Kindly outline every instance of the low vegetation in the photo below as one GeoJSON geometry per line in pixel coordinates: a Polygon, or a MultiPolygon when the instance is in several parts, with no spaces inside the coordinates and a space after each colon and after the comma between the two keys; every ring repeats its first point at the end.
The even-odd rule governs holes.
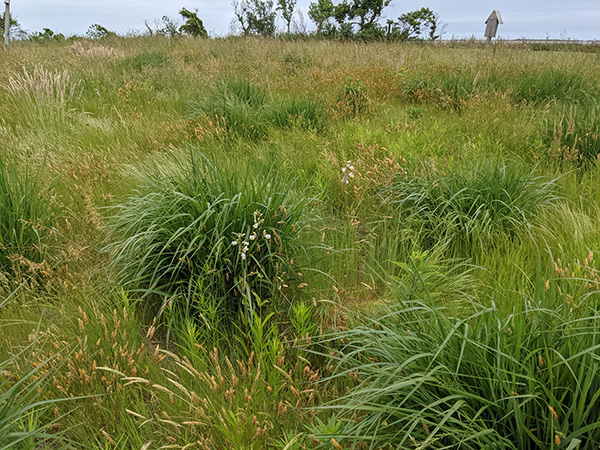
{"type": "MultiPolygon", "coordinates": [[[[598,290],[600,277],[597,253],[600,240],[597,55],[578,46],[551,48],[498,43],[484,48],[476,43],[366,42],[379,20],[366,15],[361,30],[343,25],[361,16],[353,1],[336,15],[321,2],[319,39],[208,38],[196,13],[186,10],[183,29],[168,21],[150,36],[122,38],[96,25],[88,39],[55,39],[50,32],[13,44],[10,58],[0,55],[0,172],[0,449],[17,448],[306,450],[311,449],[596,449],[600,439],[598,290]],[[332,32],[338,40],[320,39],[332,32]]],[[[429,10],[391,24],[392,32],[407,34],[418,18],[435,21],[429,10]]],[[[271,25],[252,19],[246,34],[264,34],[271,25]]],[[[292,18],[295,2],[278,2],[279,10],[292,18]]],[[[436,37],[439,27],[418,30],[436,37]]]]}

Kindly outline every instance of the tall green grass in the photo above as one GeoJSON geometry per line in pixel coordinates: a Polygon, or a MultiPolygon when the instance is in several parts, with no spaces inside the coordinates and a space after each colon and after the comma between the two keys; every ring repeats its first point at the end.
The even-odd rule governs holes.
{"type": "Polygon", "coordinates": [[[400,289],[397,304],[364,325],[337,335],[345,345],[332,361],[337,367],[334,379],[351,375],[357,382],[349,392],[329,407],[339,411],[337,425],[324,433],[316,427],[317,438],[326,443],[332,438],[345,446],[364,442],[371,448],[413,448],[508,449],[521,450],[545,448],[595,449],[600,438],[600,315],[594,306],[574,303],[567,297],[558,293],[553,281],[546,285],[539,274],[531,295],[522,291],[523,303],[504,313],[496,307],[492,296],[487,307],[472,303],[471,315],[464,318],[456,317],[450,310],[433,304],[426,294],[417,298],[407,298],[400,289]]]}
{"type": "Polygon", "coordinates": [[[23,69],[22,73],[13,74],[8,80],[6,87],[8,104],[12,106],[14,112],[12,116],[20,118],[20,124],[44,130],[51,130],[51,124],[57,125],[63,128],[74,100],[81,96],[80,80],[74,80],[66,69],[60,72],[47,69],[37,64],[32,70],[23,69]]]}
{"type": "Polygon", "coordinates": [[[168,57],[164,53],[160,52],[150,52],[146,53],[142,53],[126,59],[122,61],[123,65],[126,67],[130,67],[139,72],[140,72],[147,68],[154,69],[161,68],[168,63],[168,57]]]}
{"type": "Polygon", "coordinates": [[[497,86],[506,88],[516,102],[526,102],[541,105],[556,101],[572,104],[581,104],[594,102],[600,92],[597,86],[585,79],[578,72],[556,69],[551,69],[536,73],[519,74],[515,76],[506,76],[502,79],[493,80],[497,86]]]}
{"type": "Polygon", "coordinates": [[[454,172],[447,169],[424,169],[423,174],[414,176],[403,174],[397,176],[392,187],[391,201],[398,205],[399,223],[405,223],[422,231],[426,248],[441,242],[447,242],[450,250],[458,256],[469,256],[505,238],[512,239],[525,230],[540,210],[553,204],[557,198],[555,182],[533,175],[530,169],[513,163],[498,164],[492,161],[486,161],[470,169],[454,172]]]}
{"type": "MultiPolygon", "coordinates": [[[[33,450],[38,448],[42,445],[57,445],[59,435],[52,433],[51,427],[60,417],[50,420],[44,413],[54,406],[57,401],[50,401],[44,400],[41,394],[51,379],[52,373],[44,373],[47,367],[48,360],[37,364],[32,363],[35,348],[39,340],[39,330],[34,330],[34,336],[32,342],[20,349],[15,353],[0,360],[0,450],[18,449],[25,450],[33,450]]],[[[0,318],[6,305],[13,300],[14,292],[0,302],[0,318]]],[[[0,353],[0,358],[7,354],[8,350],[4,347],[0,353]]]]}
{"type": "Polygon", "coordinates": [[[303,130],[308,130],[323,131],[327,125],[327,118],[325,109],[317,103],[306,98],[284,100],[274,105],[271,115],[270,120],[275,128],[288,129],[295,128],[303,130]]]}
{"type": "Polygon", "coordinates": [[[224,128],[228,135],[254,140],[265,138],[269,133],[270,128],[289,129],[293,128],[322,131],[327,123],[325,110],[317,103],[306,98],[276,99],[269,95],[265,89],[256,86],[245,80],[230,80],[221,83],[214,89],[199,100],[191,103],[192,116],[197,117],[205,116],[215,121],[215,126],[224,128]]]}
{"type": "Polygon", "coordinates": [[[532,72],[507,72],[495,69],[490,70],[445,72],[439,73],[407,73],[402,76],[399,83],[400,99],[413,103],[430,102],[460,111],[469,99],[476,95],[489,95],[496,94],[507,95],[515,104],[522,105],[542,106],[556,102],[563,104],[595,105],[600,91],[595,83],[575,71],[558,69],[554,69],[532,72]]]}
{"type": "Polygon", "coordinates": [[[266,91],[249,83],[245,80],[230,80],[222,83],[198,101],[192,103],[192,115],[197,116],[204,114],[211,119],[221,122],[227,132],[248,139],[258,139],[264,137],[267,132],[266,126],[268,111],[268,100],[266,91]]]}
{"type": "Polygon", "coordinates": [[[7,163],[0,157],[0,271],[12,273],[15,267],[27,266],[31,268],[44,261],[47,253],[47,240],[53,231],[57,212],[56,205],[52,192],[52,184],[45,183],[43,168],[26,168],[21,172],[14,163],[7,163]]]}
{"type": "Polygon", "coordinates": [[[571,106],[570,108],[563,108],[555,118],[546,121],[543,128],[544,136],[544,142],[549,149],[549,157],[565,161],[575,161],[582,164],[597,161],[600,154],[600,107],[584,108],[571,106]]]}
{"type": "Polygon", "coordinates": [[[219,312],[224,313],[254,308],[256,297],[267,298],[282,288],[284,274],[295,248],[300,243],[299,236],[305,219],[301,213],[306,202],[302,195],[294,192],[290,180],[271,168],[246,166],[221,168],[212,164],[202,156],[191,153],[190,160],[176,162],[145,180],[147,187],[134,193],[123,203],[117,206],[109,226],[112,242],[109,247],[113,257],[113,265],[118,268],[121,282],[129,289],[148,295],[169,296],[182,295],[189,300],[198,292],[202,292],[207,301],[217,301],[219,312]]]}

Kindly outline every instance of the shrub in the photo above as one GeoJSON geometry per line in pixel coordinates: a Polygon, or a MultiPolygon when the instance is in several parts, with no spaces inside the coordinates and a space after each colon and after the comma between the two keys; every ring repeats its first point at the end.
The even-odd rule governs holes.
{"type": "Polygon", "coordinates": [[[0,157],[0,272],[6,272],[11,273],[16,264],[22,264],[27,266],[31,269],[44,262],[47,252],[47,239],[53,231],[56,210],[54,198],[51,193],[52,183],[48,186],[43,186],[43,173],[41,168],[37,169],[27,168],[21,174],[14,164],[6,164],[0,157]]]}
{"type": "Polygon", "coordinates": [[[147,295],[173,296],[179,294],[190,301],[199,289],[218,302],[218,309],[222,313],[253,309],[256,297],[265,298],[280,287],[282,273],[289,263],[289,254],[293,252],[301,227],[302,197],[295,197],[291,189],[292,184],[272,169],[254,170],[250,167],[238,167],[230,171],[217,168],[205,159],[192,154],[186,163],[177,162],[150,177],[145,188],[132,194],[127,201],[116,207],[115,214],[110,223],[111,237],[114,241],[108,248],[113,252],[113,263],[119,270],[120,278],[128,289],[147,295]]]}
{"type": "Polygon", "coordinates": [[[314,430],[320,440],[330,442],[332,438],[342,444],[368,443],[370,448],[388,448],[517,449],[522,450],[544,448],[594,449],[600,441],[600,409],[597,404],[600,393],[600,315],[596,309],[574,305],[568,297],[558,295],[552,283],[546,284],[538,277],[532,298],[523,292],[525,303],[511,312],[504,312],[493,306],[483,308],[474,304],[472,314],[465,318],[454,317],[448,310],[432,304],[426,297],[408,300],[403,296],[395,306],[367,324],[340,334],[345,346],[335,359],[337,377],[353,376],[358,382],[339,402],[327,408],[339,408],[337,427],[326,432],[314,430]]]}
{"type": "Polygon", "coordinates": [[[430,247],[440,241],[448,241],[452,249],[460,256],[473,249],[482,248],[493,240],[497,242],[501,236],[513,237],[525,228],[540,209],[555,202],[555,183],[533,175],[530,169],[511,163],[500,165],[489,161],[482,163],[469,171],[441,173],[433,170],[421,176],[408,176],[404,173],[396,177],[392,189],[392,198],[399,206],[400,220],[405,220],[422,231],[426,245],[430,247]]]}

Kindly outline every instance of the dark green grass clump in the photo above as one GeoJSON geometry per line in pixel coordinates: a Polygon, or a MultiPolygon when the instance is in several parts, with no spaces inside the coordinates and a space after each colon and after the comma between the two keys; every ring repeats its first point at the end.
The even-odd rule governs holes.
{"type": "Polygon", "coordinates": [[[231,80],[220,84],[200,100],[192,103],[192,117],[198,117],[203,115],[217,122],[217,126],[223,126],[229,135],[254,140],[265,138],[269,134],[270,128],[289,129],[295,127],[307,130],[322,130],[326,124],[326,116],[324,108],[317,103],[307,99],[293,99],[277,101],[269,97],[266,91],[262,88],[254,85],[245,80],[231,80]]]}
{"type": "Polygon", "coordinates": [[[161,68],[165,66],[168,62],[168,56],[161,52],[148,52],[146,53],[142,53],[126,59],[122,62],[126,67],[130,67],[136,71],[140,72],[148,68],[161,68]]]}
{"type": "Polygon", "coordinates": [[[47,253],[47,240],[54,228],[55,214],[55,200],[51,193],[51,186],[44,186],[42,169],[27,168],[21,173],[14,164],[7,164],[0,157],[0,272],[13,273],[13,268],[17,266],[30,263],[39,264],[43,262],[47,253]]]}
{"type": "Polygon", "coordinates": [[[576,72],[554,69],[533,73],[474,73],[468,74],[457,72],[450,72],[436,75],[424,74],[405,74],[400,81],[400,99],[410,103],[419,103],[428,102],[436,104],[442,107],[460,110],[470,98],[476,95],[507,94],[515,104],[541,106],[556,102],[563,104],[594,105],[599,94],[600,90],[596,84],[576,72]]]}
{"type": "Polygon", "coordinates": [[[399,205],[399,220],[422,231],[426,246],[432,247],[439,242],[446,242],[459,255],[464,256],[495,241],[501,240],[502,236],[512,238],[527,227],[540,209],[553,203],[555,199],[555,185],[553,181],[547,181],[533,175],[529,169],[512,163],[500,165],[492,162],[485,162],[471,169],[458,172],[448,172],[432,171],[422,176],[398,176],[392,186],[392,199],[399,205]]]}
{"type": "Polygon", "coordinates": [[[121,280],[128,289],[141,292],[145,295],[180,296],[188,300],[205,294],[218,301],[222,311],[236,312],[242,309],[253,309],[255,297],[267,298],[278,288],[281,274],[288,265],[289,255],[295,247],[301,227],[302,196],[295,197],[289,181],[271,169],[262,170],[244,166],[226,171],[216,167],[200,156],[192,156],[188,162],[175,164],[154,175],[146,188],[131,195],[127,201],[117,207],[110,226],[113,243],[109,246],[113,255],[113,263],[119,270],[121,280]]]}
{"type": "Polygon", "coordinates": [[[309,130],[323,131],[327,123],[327,119],[325,109],[320,105],[308,99],[292,99],[282,102],[278,105],[274,106],[271,119],[274,126],[283,129],[290,129],[295,127],[300,129],[309,130]]]}
{"type": "Polygon", "coordinates": [[[225,127],[226,131],[230,134],[249,139],[256,139],[264,137],[267,133],[266,126],[266,119],[268,115],[267,106],[267,95],[266,91],[245,81],[234,80],[222,83],[207,95],[199,101],[192,104],[193,111],[192,115],[197,116],[204,114],[210,118],[222,121],[221,125],[225,127]]]}
{"type": "Polygon", "coordinates": [[[566,103],[576,103],[581,104],[588,103],[594,99],[600,92],[598,87],[589,82],[576,72],[552,69],[533,74],[523,74],[496,80],[494,84],[499,87],[504,87],[510,92],[513,99],[517,102],[525,102],[540,105],[549,103],[554,100],[566,103]]]}
{"type": "Polygon", "coordinates": [[[577,306],[539,278],[532,298],[524,294],[525,303],[508,314],[492,305],[488,307],[474,305],[470,317],[458,318],[444,308],[433,305],[427,297],[409,300],[405,297],[395,306],[366,325],[340,334],[345,347],[333,361],[337,366],[337,377],[355,376],[357,383],[340,401],[328,407],[340,410],[335,421],[315,432],[320,440],[329,442],[332,437],[345,446],[362,442],[373,448],[415,448],[479,450],[483,449],[532,450],[542,448],[594,449],[600,441],[600,314],[593,308],[577,306]]]}

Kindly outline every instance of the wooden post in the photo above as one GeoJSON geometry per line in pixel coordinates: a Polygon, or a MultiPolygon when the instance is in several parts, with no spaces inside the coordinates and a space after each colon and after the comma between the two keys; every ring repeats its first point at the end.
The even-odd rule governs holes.
{"type": "Polygon", "coordinates": [[[10,34],[10,0],[5,0],[5,22],[4,33],[5,45],[5,49],[7,53],[9,52],[10,34]]]}

